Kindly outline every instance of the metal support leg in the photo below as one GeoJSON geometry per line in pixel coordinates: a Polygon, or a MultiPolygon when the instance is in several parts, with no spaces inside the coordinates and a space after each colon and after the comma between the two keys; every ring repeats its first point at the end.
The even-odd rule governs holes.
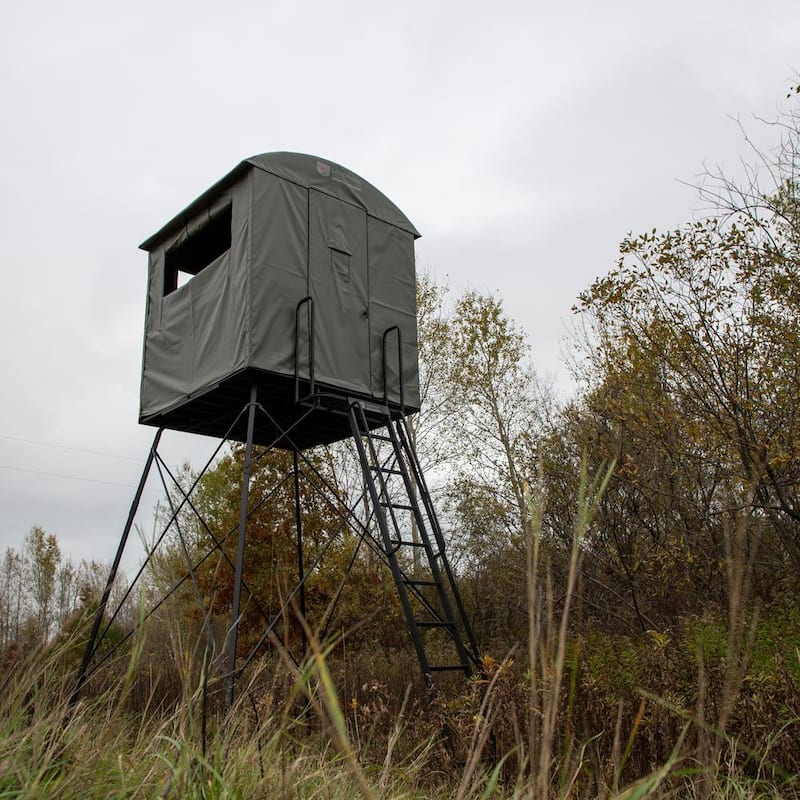
{"type": "MultiPolygon", "coordinates": [[[[300,586],[299,599],[300,613],[304,621],[306,617],[306,602],[304,573],[302,513],[301,505],[299,475],[298,453],[293,449],[294,494],[295,498],[296,534],[298,581],[300,586]]],[[[306,656],[307,646],[305,627],[301,625],[302,658],[306,656]]]]}
{"type": "Polygon", "coordinates": [[[252,450],[257,399],[257,387],[254,383],[251,390],[244,464],[240,504],[240,516],[235,575],[233,592],[232,613],[232,620],[229,641],[228,678],[228,689],[226,701],[226,707],[229,711],[233,704],[236,673],[236,660],[242,579],[249,497],[249,488],[252,463],[252,450]]]}
{"type": "Polygon", "coordinates": [[[145,485],[157,451],[163,428],[159,428],[156,433],[145,464],[128,516],[106,584],[84,652],[75,687],[70,698],[70,705],[74,705],[78,698],[85,681],[89,664],[95,653],[97,642],[97,637],[106,609],[110,595],[121,561],[128,537],[134,521],[145,485]]]}

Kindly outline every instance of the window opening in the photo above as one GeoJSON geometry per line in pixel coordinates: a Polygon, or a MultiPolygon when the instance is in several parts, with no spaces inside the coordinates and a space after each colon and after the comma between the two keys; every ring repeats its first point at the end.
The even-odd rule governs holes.
{"type": "Polygon", "coordinates": [[[231,248],[232,206],[228,205],[182,243],[165,254],[164,290],[165,296],[184,285],[221,255],[231,248]]]}

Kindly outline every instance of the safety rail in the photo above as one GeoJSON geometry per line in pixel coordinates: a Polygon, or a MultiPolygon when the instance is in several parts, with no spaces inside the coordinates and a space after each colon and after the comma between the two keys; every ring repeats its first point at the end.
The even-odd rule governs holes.
{"type": "Polygon", "coordinates": [[[395,325],[386,329],[383,334],[382,341],[383,394],[383,399],[384,405],[388,405],[387,366],[387,338],[393,332],[397,332],[397,350],[399,391],[401,415],[405,417],[404,386],[404,377],[402,347],[402,335],[399,326],[395,325]]]}
{"type": "Polygon", "coordinates": [[[296,404],[307,402],[315,399],[315,346],[314,323],[314,302],[312,296],[308,295],[300,300],[296,305],[295,314],[294,370],[294,398],[296,404]],[[299,353],[299,337],[301,307],[307,303],[308,313],[308,327],[309,393],[303,397],[300,396],[299,353]]]}

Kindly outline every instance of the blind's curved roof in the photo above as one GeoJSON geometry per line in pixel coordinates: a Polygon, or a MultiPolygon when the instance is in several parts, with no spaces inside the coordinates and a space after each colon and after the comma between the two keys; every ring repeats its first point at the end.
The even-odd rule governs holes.
{"type": "Polygon", "coordinates": [[[206,207],[214,197],[238,179],[247,169],[257,168],[307,188],[311,188],[362,208],[367,214],[404,230],[417,238],[421,235],[399,208],[374,186],[356,174],[334,162],[311,155],[288,152],[275,152],[256,155],[242,161],[229,173],[207,190],[153,235],[140,245],[141,249],[150,250],[165,237],[183,226],[199,211],[206,207]]]}

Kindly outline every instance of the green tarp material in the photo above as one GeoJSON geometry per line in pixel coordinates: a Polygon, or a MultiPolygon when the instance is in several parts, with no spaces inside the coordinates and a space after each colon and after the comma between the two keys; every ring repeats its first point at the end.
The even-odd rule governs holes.
{"type": "MultiPolygon", "coordinates": [[[[139,419],[154,425],[162,414],[251,369],[285,379],[294,377],[295,311],[298,301],[309,294],[314,300],[316,339],[315,378],[323,388],[375,399],[383,398],[384,384],[382,344],[384,331],[396,325],[402,331],[405,403],[411,411],[419,408],[415,294],[414,239],[420,235],[403,213],[375,187],[337,164],[311,156],[291,153],[271,153],[248,158],[140,246],[149,252],[149,282],[139,419]],[[174,273],[178,270],[197,274],[175,289],[174,273]]],[[[386,383],[390,402],[399,403],[396,342],[389,337],[386,383]]],[[[306,353],[307,330],[301,325],[301,352],[306,353]]],[[[307,360],[303,360],[303,378],[308,375],[307,360]]]]}

